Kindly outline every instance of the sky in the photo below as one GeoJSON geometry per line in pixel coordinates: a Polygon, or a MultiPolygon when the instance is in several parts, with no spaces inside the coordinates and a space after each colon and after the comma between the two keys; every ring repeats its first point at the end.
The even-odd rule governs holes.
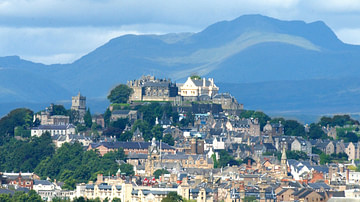
{"type": "Polygon", "coordinates": [[[194,0],[74,0],[0,0],[0,56],[17,55],[24,59],[46,64],[63,63],[70,63],[116,37],[127,34],[159,34],[183,32],[198,32],[217,21],[230,20],[246,14],[260,14],[284,20],[301,20],[306,22],[323,21],[328,25],[343,42],[353,44],[360,44],[360,0],[194,0]]]}

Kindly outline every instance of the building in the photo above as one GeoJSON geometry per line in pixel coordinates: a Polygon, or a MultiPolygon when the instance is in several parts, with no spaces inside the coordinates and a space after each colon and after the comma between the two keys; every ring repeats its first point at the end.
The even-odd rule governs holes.
{"type": "Polygon", "coordinates": [[[35,136],[40,137],[43,133],[48,132],[49,132],[51,136],[58,135],[71,135],[76,133],[75,126],[71,124],[67,124],[69,125],[41,125],[37,127],[32,128],[31,131],[31,136],[35,136]]]}
{"type": "Polygon", "coordinates": [[[217,94],[219,90],[219,88],[214,84],[214,80],[210,77],[207,81],[205,78],[199,79],[197,79],[189,77],[185,83],[180,87],[180,95],[185,98],[194,98],[196,101],[198,97],[203,96],[205,95],[210,97],[211,98],[217,94]]]}
{"type": "Polygon", "coordinates": [[[73,110],[77,112],[78,114],[77,120],[81,122],[83,121],[84,116],[86,112],[86,97],[81,95],[80,92],[79,92],[77,96],[72,97],[72,103],[71,110],[73,110]]]}
{"type": "Polygon", "coordinates": [[[6,183],[6,184],[11,185],[12,185],[16,188],[20,187],[24,188],[33,189],[33,184],[34,180],[38,180],[40,179],[36,174],[32,173],[24,173],[18,172],[20,173],[4,173],[3,172],[2,177],[6,183]]]}
{"type": "MultiPolygon", "coordinates": [[[[150,142],[121,142],[117,141],[115,142],[105,142],[93,143],[88,146],[87,150],[97,150],[102,156],[108,152],[118,150],[119,148],[123,148],[126,155],[130,153],[138,153],[147,154],[148,150],[152,143],[150,142]]],[[[161,145],[161,152],[166,153],[175,153],[175,148],[172,147],[167,144],[162,142],[161,145]]]]}
{"type": "Polygon", "coordinates": [[[223,93],[219,94],[216,94],[212,99],[213,103],[220,104],[221,104],[222,109],[227,110],[241,110],[243,109],[243,105],[238,103],[235,97],[228,93],[223,93]]]}
{"type": "Polygon", "coordinates": [[[267,121],[267,123],[263,128],[263,132],[268,135],[275,136],[279,136],[284,135],[284,127],[280,120],[279,123],[270,123],[270,121],[267,121]]]}
{"type": "Polygon", "coordinates": [[[55,104],[51,104],[50,106],[45,109],[46,110],[39,112],[41,113],[34,114],[33,121],[34,122],[37,120],[39,120],[41,125],[65,125],[69,124],[69,120],[70,118],[69,116],[59,115],[54,115],[54,109],[53,111],[54,105],[55,104]]]}
{"type": "Polygon", "coordinates": [[[127,84],[129,87],[133,89],[133,93],[128,100],[133,101],[173,101],[178,94],[178,88],[175,83],[172,83],[171,80],[167,79],[157,79],[153,76],[142,76],[140,79],[136,80],[128,81],[127,84]]]}
{"type": "Polygon", "coordinates": [[[122,119],[126,119],[126,118],[132,123],[134,123],[138,118],[138,114],[136,110],[113,110],[111,114],[111,118],[110,116],[111,121],[115,121],[121,118],[122,119]]]}

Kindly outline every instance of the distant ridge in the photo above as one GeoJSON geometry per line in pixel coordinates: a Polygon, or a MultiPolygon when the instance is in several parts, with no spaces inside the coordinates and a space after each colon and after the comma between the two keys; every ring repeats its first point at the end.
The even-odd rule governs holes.
{"type": "MultiPolygon", "coordinates": [[[[194,73],[209,77],[214,77],[215,82],[231,85],[256,83],[260,92],[265,82],[274,82],[272,87],[281,89],[282,104],[277,105],[278,101],[270,98],[261,103],[262,96],[255,88],[250,100],[246,98],[245,107],[256,101],[258,107],[273,111],[286,111],[283,106],[288,106],[286,102],[287,98],[291,98],[294,89],[284,89],[277,85],[286,85],[295,81],[304,84],[315,81],[316,85],[325,86],[322,91],[339,96],[329,85],[329,81],[335,81],[344,90],[347,100],[332,102],[320,99],[316,107],[317,113],[326,113],[330,106],[335,113],[338,106],[341,111],[356,109],[355,102],[350,100],[357,98],[357,91],[351,90],[359,88],[360,84],[346,82],[360,74],[360,46],[346,44],[339,40],[332,30],[322,21],[307,23],[300,21],[284,21],[260,15],[245,15],[230,21],[224,21],[218,22],[197,33],[175,33],[163,35],[127,35],[115,38],[71,64],[59,65],[45,65],[23,60],[16,56],[0,57],[0,109],[1,103],[22,102],[28,102],[33,104],[41,102],[54,102],[67,99],[79,90],[89,98],[104,100],[109,90],[118,83],[124,83],[128,80],[137,78],[145,74],[152,74],[158,77],[166,77],[181,82],[189,75],[194,73]],[[16,75],[23,75],[20,80],[16,79],[16,75]],[[30,86],[34,87],[32,91],[25,90],[30,86]]],[[[315,107],[309,103],[317,102],[317,92],[311,91],[312,86],[302,85],[304,89],[300,92],[297,104],[290,108],[302,111],[307,107],[315,107]],[[302,97],[308,97],[305,101],[302,97]]],[[[238,98],[249,92],[243,89],[228,87],[238,98]]]]}

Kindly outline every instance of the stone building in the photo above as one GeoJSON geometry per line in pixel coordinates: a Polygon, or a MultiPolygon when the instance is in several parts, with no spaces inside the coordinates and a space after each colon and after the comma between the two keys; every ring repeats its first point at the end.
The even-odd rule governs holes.
{"type": "Polygon", "coordinates": [[[270,121],[267,121],[267,123],[263,128],[263,132],[268,135],[275,136],[285,135],[284,134],[284,127],[280,120],[279,123],[270,123],[270,121]]]}
{"type": "Polygon", "coordinates": [[[72,103],[71,110],[78,112],[78,115],[77,120],[81,122],[83,122],[83,119],[86,112],[86,97],[81,95],[80,92],[79,92],[77,96],[73,96],[72,99],[72,103]]]}
{"type": "Polygon", "coordinates": [[[228,93],[222,93],[215,95],[212,99],[213,103],[220,104],[223,110],[241,110],[243,109],[243,105],[238,103],[235,97],[228,93]]]}
{"type": "Polygon", "coordinates": [[[59,115],[54,115],[53,108],[54,108],[54,104],[49,104],[51,105],[44,110],[39,113],[35,114],[34,113],[33,122],[35,122],[37,118],[39,120],[41,125],[65,125],[69,124],[69,116],[59,115]]]}
{"type": "Polygon", "coordinates": [[[128,81],[127,84],[129,87],[133,89],[133,93],[130,97],[130,101],[173,101],[178,94],[178,88],[175,83],[172,83],[171,80],[167,79],[157,79],[153,76],[142,76],[140,79],[136,80],[128,81]]]}

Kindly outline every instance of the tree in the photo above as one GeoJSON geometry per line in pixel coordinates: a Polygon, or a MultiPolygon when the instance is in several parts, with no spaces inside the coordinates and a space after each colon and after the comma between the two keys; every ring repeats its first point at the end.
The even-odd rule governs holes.
{"type": "Polygon", "coordinates": [[[91,128],[92,124],[92,117],[90,112],[90,108],[88,108],[84,116],[84,121],[87,128],[91,128]]]}
{"type": "Polygon", "coordinates": [[[155,137],[156,139],[157,140],[161,140],[163,137],[163,131],[164,129],[159,125],[155,125],[152,129],[151,131],[152,135],[152,137],[155,137]]]}
{"type": "Polygon", "coordinates": [[[53,105],[52,110],[52,115],[68,115],[68,113],[64,106],[62,105],[53,105]]]}
{"type": "Polygon", "coordinates": [[[133,89],[124,84],[120,84],[113,89],[111,91],[107,98],[108,98],[111,103],[127,103],[129,99],[129,98],[133,92],[133,89]]]}
{"type": "Polygon", "coordinates": [[[173,136],[170,134],[165,134],[162,140],[165,144],[166,143],[171,146],[174,146],[175,142],[173,136]]]}
{"type": "Polygon", "coordinates": [[[130,141],[132,139],[133,135],[133,133],[129,131],[124,131],[119,135],[120,136],[116,135],[116,139],[119,141],[130,141]]]}
{"type": "Polygon", "coordinates": [[[108,127],[110,124],[111,112],[109,108],[107,108],[104,114],[104,117],[105,127],[108,127]]]}
{"type": "Polygon", "coordinates": [[[244,197],[244,202],[256,202],[257,200],[255,196],[248,196],[244,197]]]}
{"type": "Polygon", "coordinates": [[[324,132],[319,125],[313,123],[311,124],[310,125],[309,134],[309,138],[312,139],[322,139],[320,138],[326,139],[327,137],[327,136],[324,132]]]}
{"type": "Polygon", "coordinates": [[[201,77],[198,75],[192,75],[190,78],[193,80],[201,80],[201,77]]]}
{"type": "Polygon", "coordinates": [[[121,202],[121,200],[120,199],[115,197],[116,198],[113,198],[112,202],[121,202]]]}
{"type": "Polygon", "coordinates": [[[269,116],[264,113],[260,111],[246,110],[244,111],[240,114],[240,118],[258,118],[260,126],[261,131],[266,124],[268,120],[269,121],[272,119],[269,116]]]}
{"type": "Polygon", "coordinates": [[[162,199],[162,201],[160,202],[182,202],[183,200],[181,196],[176,193],[178,192],[171,192],[169,193],[168,193],[166,197],[162,199]]]}
{"type": "Polygon", "coordinates": [[[166,170],[164,169],[159,169],[157,170],[153,173],[153,174],[156,179],[160,179],[158,178],[163,174],[168,174],[170,173],[166,170]]]}
{"type": "Polygon", "coordinates": [[[236,165],[240,165],[240,162],[236,160],[231,155],[230,156],[226,150],[221,150],[219,151],[219,155],[218,166],[221,167],[225,167],[229,165],[229,166],[236,165]]]}
{"type": "Polygon", "coordinates": [[[8,114],[2,118],[0,120],[0,145],[1,145],[6,141],[4,140],[10,137],[14,136],[14,129],[19,126],[24,128],[31,126],[32,126],[32,121],[33,113],[31,110],[24,108],[20,108],[13,110],[8,114]]]}
{"type": "Polygon", "coordinates": [[[305,137],[306,135],[304,126],[298,122],[294,120],[285,120],[287,121],[283,122],[284,126],[284,134],[288,136],[300,136],[305,137]]]}
{"type": "Polygon", "coordinates": [[[134,175],[133,165],[129,164],[121,164],[120,167],[121,173],[125,173],[126,176],[129,176],[134,175]]]}

